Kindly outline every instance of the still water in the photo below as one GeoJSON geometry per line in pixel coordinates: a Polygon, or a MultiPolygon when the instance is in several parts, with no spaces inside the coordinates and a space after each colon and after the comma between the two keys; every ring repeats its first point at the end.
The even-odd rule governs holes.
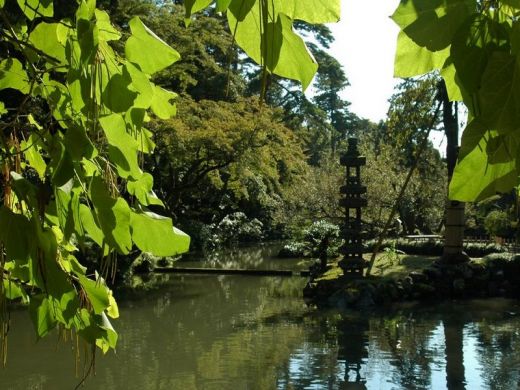
{"type": "MultiPolygon", "coordinates": [[[[164,284],[159,290],[119,298],[121,318],[114,323],[120,335],[117,352],[97,357],[95,375],[87,380],[84,389],[201,389],[402,389],[520,389],[520,304],[504,300],[491,300],[402,307],[387,311],[373,311],[364,315],[334,311],[318,312],[307,307],[300,296],[306,280],[302,278],[263,277],[232,275],[158,275],[164,284]]],[[[24,311],[12,313],[12,330],[9,337],[8,367],[0,371],[0,389],[73,389],[79,381],[76,375],[73,345],[50,337],[37,343],[28,317],[24,311]]],[[[218,254],[203,263],[193,260],[184,266],[299,269],[307,265],[293,260],[276,260],[272,258],[273,248],[266,246],[218,254]]]]}

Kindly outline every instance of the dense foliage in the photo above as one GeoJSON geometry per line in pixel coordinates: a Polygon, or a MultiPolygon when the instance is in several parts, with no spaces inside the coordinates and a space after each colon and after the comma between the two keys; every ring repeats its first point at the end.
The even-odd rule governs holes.
{"type": "Polygon", "coordinates": [[[483,199],[498,192],[506,192],[518,184],[519,173],[517,159],[520,144],[518,134],[519,120],[518,54],[520,2],[510,0],[494,0],[490,1],[470,0],[402,0],[392,17],[401,29],[398,40],[395,68],[395,76],[408,77],[423,74],[437,69],[444,78],[450,99],[456,101],[463,101],[469,112],[469,123],[464,131],[456,169],[450,185],[450,199],[470,201],[483,199]]]}
{"type": "MultiPolygon", "coordinates": [[[[152,212],[151,207],[160,207],[163,203],[153,194],[153,177],[142,170],[143,155],[151,153],[154,147],[150,132],[145,127],[151,116],[167,119],[176,112],[172,102],[176,95],[150,82],[150,77],[178,60],[179,54],[156,36],[136,17],[127,22],[131,32],[123,45],[124,57],[115,53],[111,45],[121,39],[121,34],[111,23],[107,12],[97,9],[94,1],[81,1],[73,14],[61,19],[54,12],[54,2],[21,1],[0,3],[3,28],[0,32],[0,88],[1,92],[0,149],[1,184],[0,231],[0,296],[3,300],[20,298],[27,303],[38,336],[43,337],[53,328],[72,329],[85,341],[106,351],[115,347],[117,336],[107,317],[118,317],[117,306],[104,280],[113,276],[116,254],[126,255],[134,248],[162,256],[167,256],[188,251],[189,237],[174,228],[171,219],[152,212]],[[87,270],[78,260],[78,254],[93,244],[99,260],[97,270],[87,270]]],[[[5,343],[7,326],[0,335],[5,343]]]]}
{"type": "MultiPolygon", "coordinates": [[[[218,217],[208,221],[224,241],[238,237],[260,237],[263,223],[236,210],[258,211],[263,220],[275,221],[284,202],[283,194],[306,168],[300,144],[281,120],[281,112],[257,106],[256,99],[239,98],[246,84],[243,77],[252,66],[233,44],[233,40],[261,66],[262,92],[265,96],[266,81],[270,73],[294,79],[308,87],[318,66],[292,27],[297,19],[305,31],[314,30],[307,24],[334,21],[339,17],[339,1],[329,3],[222,1],[195,17],[189,15],[208,6],[211,1],[186,1],[186,18],[179,17],[176,3],[137,1],[99,1],[98,5],[111,12],[96,8],[96,0],[63,1],[1,0],[2,29],[0,33],[0,198],[0,255],[2,314],[7,300],[21,299],[27,303],[39,338],[55,327],[75,330],[77,336],[105,351],[116,346],[117,335],[106,316],[118,317],[117,306],[105,281],[114,275],[117,257],[140,251],[166,257],[188,250],[189,237],[172,226],[172,219],[156,213],[184,216],[186,210],[198,212],[200,202],[208,201],[206,217],[212,210],[222,209],[218,217]],[[175,69],[168,66],[180,60],[180,54],[151,31],[145,23],[152,24],[167,41],[176,42],[185,58],[175,69]],[[167,89],[181,92],[181,120],[167,121],[176,111],[176,94],[167,89]],[[84,250],[98,259],[91,270],[81,265],[84,250]],[[214,196],[194,198],[196,187],[214,196]],[[160,193],[166,195],[164,204],[154,193],[154,178],[160,193]],[[194,31],[189,35],[183,24],[192,22],[194,31]],[[227,23],[216,12],[226,11],[227,23]],[[157,143],[162,150],[151,158],[157,143]],[[143,170],[147,166],[154,176],[143,170]]],[[[8,316],[3,316],[2,341],[6,342],[8,316]]]]}

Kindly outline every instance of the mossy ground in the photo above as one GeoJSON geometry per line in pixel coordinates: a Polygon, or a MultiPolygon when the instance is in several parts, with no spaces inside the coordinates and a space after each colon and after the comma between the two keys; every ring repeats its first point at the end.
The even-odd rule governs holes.
{"type": "MultiPolygon", "coordinates": [[[[438,256],[404,255],[406,254],[389,254],[385,252],[381,252],[376,256],[376,260],[372,269],[371,276],[378,277],[397,279],[404,277],[412,271],[420,271],[431,265],[434,261],[438,259],[438,256]]],[[[328,280],[326,281],[337,279],[343,275],[343,272],[338,265],[339,258],[329,262],[329,269],[322,275],[314,280],[317,282],[328,280]]],[[[365,254],[364,256],[365,260],[369,261],[372,254],[365,254]]]]}
{"type": "MultiPolygon", "coordinates": [[[[406,255],[393,252],[381,252],[377,257],[370,277],[358,278],[343,278],[343,272],[337,263],[339,259],[329,262],[328,271],[309,282],[304,291],[304,297],[318,306],[333,306],[359,309],[413,300],[420,301],[430,301],[442,299],[477,298],[502,296],[520,298],[520,254],[502,253],[462,262],[444,262],[437,256],[406,255]]],[[[371,255],[367,254],[365,258],[368,261],[371,255]]]]}

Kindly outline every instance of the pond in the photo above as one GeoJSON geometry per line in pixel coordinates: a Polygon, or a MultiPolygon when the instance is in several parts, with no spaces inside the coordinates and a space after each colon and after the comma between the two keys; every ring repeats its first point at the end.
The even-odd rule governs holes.
{"type": "MultiPolygon", "coordinates": [[[[362,389],[512,389],[520,386],[520,306],[518,302],[496,300],[453,302],[438,304],[401,306],[397,309],[360,314],[335,311],[319,312],[305,305],[301,292],[306,282],[305,278],[231,275],[158,275],[163,283],[161,289],[119,298],[121,318],[114,323],[120,335],[117,352],[97,356],[94,376],[87,379],[83,389],[362,389]]],[[[27,314],[23,310],[11,313],[12,320],[7,368],[0,370],[1,389],[74,389],[84,370],[83,347],[78,348],[83,362],[76,368],[74,343],[60,341],[56,335],[37,342],[27,314]]],[[[186,266],[299,269],[308,265],[297,261],[272,259],[275,248],[266,246],[219,253],[203,263],[192,260],[186,266]]]]}

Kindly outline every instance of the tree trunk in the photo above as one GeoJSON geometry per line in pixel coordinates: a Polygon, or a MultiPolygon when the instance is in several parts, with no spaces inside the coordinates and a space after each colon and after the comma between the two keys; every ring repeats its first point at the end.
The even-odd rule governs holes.
{"type": "MultiPolygon", "coordinates": [[[[446,218],[444,240],[444,246],[442,259],[449,263],[467,262],[468,258],[463,251],[463,243],[465,223],[465,218],[464,214],[465,206],[463,202],[447,200],[446,209],[446,218]]],[[[444,79],[439,84],[439,97],[443,106],[443,123],[447,140],[446,154],[447,158],[448,180],[448,184],[451,180],[456,163],[458,153],[459,145],[458,141],[459,135],[457,108],[457,104],[449,101],[444,79]]]]}

